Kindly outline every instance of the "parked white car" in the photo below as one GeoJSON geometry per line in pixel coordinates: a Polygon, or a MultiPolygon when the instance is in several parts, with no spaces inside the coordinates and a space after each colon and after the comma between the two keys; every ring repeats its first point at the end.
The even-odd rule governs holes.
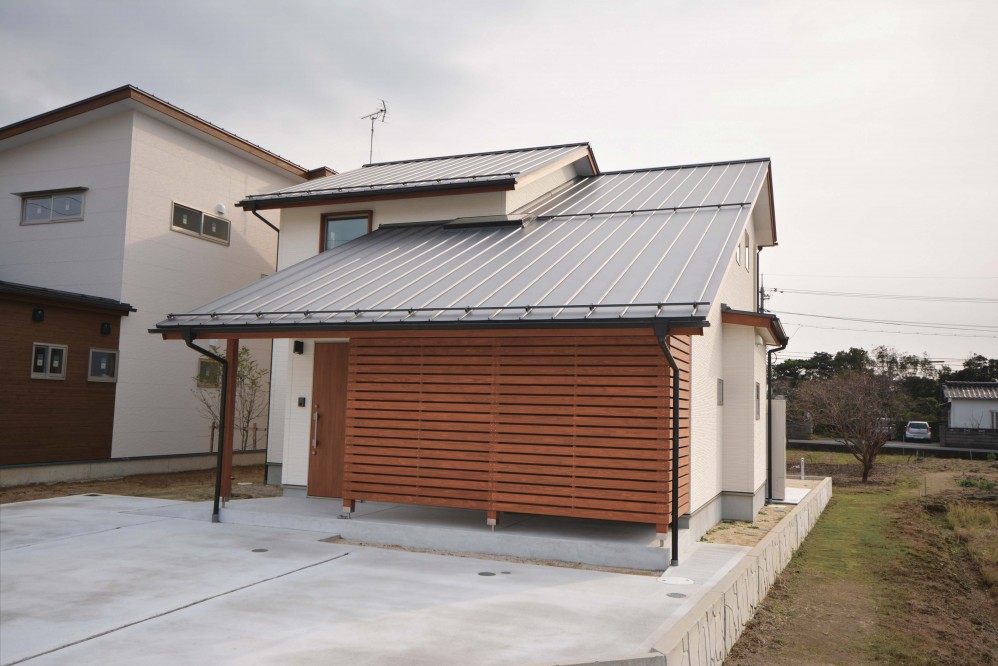
{"type": "Polygon", "coordinates": [[[909,421],[906,426],[903,438],[904,441],[916,440],[927,441],[931,441],[931,428],[927,422],[921,421],[909,421]]]}

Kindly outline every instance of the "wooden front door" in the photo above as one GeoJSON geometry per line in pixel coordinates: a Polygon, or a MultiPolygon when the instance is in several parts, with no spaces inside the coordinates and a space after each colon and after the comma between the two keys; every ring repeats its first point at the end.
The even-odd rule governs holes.
{"type": "Polygon", "coordinates": [[[348,345],[341,343],[317,343],[315,347],[313,379],[310,444],[309,449],[308,484],[308,496],[338,498],[342,497],[344,469],[345,429],[348,345]]]}

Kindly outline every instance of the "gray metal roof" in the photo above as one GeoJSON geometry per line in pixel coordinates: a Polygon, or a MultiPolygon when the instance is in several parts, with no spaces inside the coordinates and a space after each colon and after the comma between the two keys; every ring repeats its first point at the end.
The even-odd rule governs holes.
{"type": "Polygon", "coordinates": [[[943,386],[944,397],[948,399],[973,399],[998,400],[998,382],[945,382],[943,386]]]}
{"type": "Polygon", "coordinates": [[[768,159],[604,173],[594,177],[581,178],[517,211],[525,215],[540,216],[670,209],[753,203],[769,167],[768,159]]]}
{"type": "Polygon", "coordinates": [[[159,331],[183,326],[279,329],[286,326],[348,328],[354,325],[370,326],[583,323],[639,323],[665,319],[690,321],[705,318],[716,300],[722,278],[757,201],[763,194],[769,161],[756,160],[609,174],[582,179],[523,209],[532,215],[503,222],[452,221],[384,226],[371,233],[304,261],[188,313],[176,313],[158,325],[159,331]]]}
{"type": "Polygon", "coordinates": [[[266,201],[293,201],[307,198],[368,195],[385,192],[389,193],[407,190],[453,188],[489,185],[514,184],[518,178],[577,152],[581,157],[590,151],[587,143],[563,145],[370,164],[355,170],[298,184],[275,192],[249,196],[241,204],[266,201]]]}

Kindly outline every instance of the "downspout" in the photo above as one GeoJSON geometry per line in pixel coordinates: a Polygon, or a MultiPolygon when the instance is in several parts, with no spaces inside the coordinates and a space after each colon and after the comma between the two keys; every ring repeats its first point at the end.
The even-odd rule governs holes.
{"type": "MultiPolygon", "coordinates": [[[[263,485],[267,486],[269,468],[268,464],[269,458],[269,443],[271,424],[270,419],[272,390],[267,390],[267,433],[266,444],[264,448],[264,472],[263,485]]],[[[278,269],[280,241],[280,229],[273,224],[257,212],[257,203],[254,202],[250,212],[256,217],[278,234],[276,246],[275,263],[274,267],[275,273],[278,269]]],[[[271,340],[271,352],[270,367],[273,369],[274,356],[273,351],[273,340],[271,340]]]]}
{"type": "Polygon", "coordinates": [[[773,397],[772,376],[772,355],[787,348],[788,341],[779,346],[767,351],[767,497],[767,501],[771,501],[773,497],[773,453],[772,430],[772,401],[773,397]]]}
{"type": "Polygon", "coordinates": [[[227,370],[228,364],[225,358],[192,343],[196,335],[190,327],[186,327],[180,330],[186,346],[221,364],[222,369],[221,376],[220,401],[217,456],[216,474],[212,517],[211,521],[215,523],[219,522],[219,511],[222,475],[225,422],[226,417],[225,408],[227,393],[227,370]]]}
{"type": "Polygon", "coordinates": [[[678,554],[679,546],[679,456],[680,451],[679,438],[679,418],[680,414],[679,401],[680,379],[679,368],[670,350],[666,341],[669,335],[669,328],[666,324],[663,329],[656,324],[655,330],[656,338],[665,355],[671,369],[672,378],[671,407],[672,435],[672,471],[671,523],[670,527],[671,537],[671,561],[670,566],[678,566],[679,562],[678,554]]]}

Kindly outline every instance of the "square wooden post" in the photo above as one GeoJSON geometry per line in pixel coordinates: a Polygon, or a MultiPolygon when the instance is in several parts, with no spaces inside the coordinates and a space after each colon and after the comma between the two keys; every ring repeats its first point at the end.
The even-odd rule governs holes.
{"type": "Polygon", "coordinates": [[[223,434],[222,473],[220,493],[221,497],[227,500],[232,497],[232,472],[234,437],[235,421],[235,404],[238,367],[239,345],[239,339],[228,339],[226,349],[226,356],[227,366],[226,383],[227,387],[225,404],[222,408],[225,414],[225,430],[223,434]]]}

